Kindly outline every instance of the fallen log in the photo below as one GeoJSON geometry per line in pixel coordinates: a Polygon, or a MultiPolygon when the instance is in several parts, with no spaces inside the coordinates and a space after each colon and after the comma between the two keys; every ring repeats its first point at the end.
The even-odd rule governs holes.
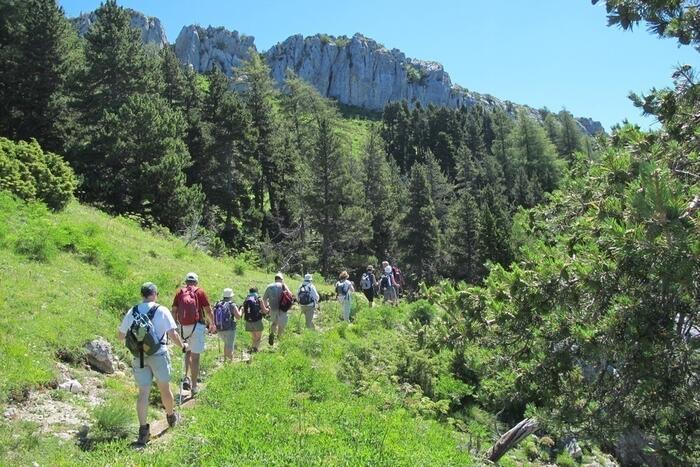
{"type": "Polygon", "coordinates": [[[493,446],[489,450],[486,455],[489,461],[496,462],[507,452],[525,438],[536,431],[538,428],[537,420],[528,418],[520,422],[499,438],[493,446]]]}

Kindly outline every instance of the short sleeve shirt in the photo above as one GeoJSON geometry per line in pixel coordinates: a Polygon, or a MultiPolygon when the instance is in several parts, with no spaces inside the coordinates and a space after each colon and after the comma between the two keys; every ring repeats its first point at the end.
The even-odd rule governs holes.
{"type": "MultiPolygon", "coordinates": [[[[206,307],[210,306],[210,301],[209,303],[208,297],[205,291],[201,288],[197,287],[195,291],[195,295],[197,299],[197,303],[199,304],[200,310],[204,309],[206,307]]],[[[184,288],[180,288],[177,293],[173,300],[172,307],[179,307],[181,298],[182,297],[184,288]]]]}
{"type": "MultiPolygon", "coordinates": [[[[156,311],[152,320],[153,325],[157,336],[165,336],[165,338],[161,338],[161,342],[167,342],[167,332],[176,329],[176,324],[169,309],[161,305],[160,305],[156,311]]],[[[119,331],[124,334],[128,332],[134,320],[132,309],[131,307],[126,313],[119,327],[119,331]]],[[[143,302],[138,305],[138,312],[145,314],[157,303],[153,302],[143,302]]],[[[167,350],[164,346],[163,351],[167,350]]]]}
{"type": "Polygon", "coordinates": [[[263,297],[267,302],[272,310],[279,310],[279,301],[282,293],[283,287],[281,283],[275,282],[268,285],[266,289],[263,297]]]}

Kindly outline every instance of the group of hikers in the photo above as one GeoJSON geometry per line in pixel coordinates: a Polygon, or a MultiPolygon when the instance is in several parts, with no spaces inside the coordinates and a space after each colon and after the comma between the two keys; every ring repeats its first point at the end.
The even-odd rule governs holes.
{"type": "MultiPolygon", "coordinates": [[[[288,313],[294,302],[298,302],[308,329],[315,329],[313,319],[319,308],[321,298],[313,282],[313,276],[306,273],[295,298],[280,272],[274,275],[274,281],[267,286],[261,298],[256,287],[251,287],[240,307],[233,300],[234,294],[232,288],[224,288],[221,299],[212,306],[204,289],[200,287],[198,275],[192,271],[185,276],[184,285],[177,290],[170,309],[158,303],[158,287],[150,281],[141,286],[142,301],[127,311],[118,329],[119,336],[134,356],[132,367],[136,384],[138,388],[137,413],[140,426],[137,445],[144,445],[150,441],[150,426],[147,419],[149,396],[154,377],[158,387],[169,427],[174,427],[180,420],[175,408],[175,400],[170,385],[172,370],[167,344],[170,340],[184,352],[184,365],[179,397],[181,402],[185,389],[194,397],[198,392],[200,356],[204,351],[207,331],[218,336],[224,345],[224,361],[232,361],[236,338],[237,322],[243,318],[246,331],[251,333],[251,353],[259,352],[264,326],[263,320],[266,316],[271,321],[268,342],[270,346],[282,337],[288,322],[288,313]]],[[[399,270],[384,260],[381,275],[378,280],[372,265],[368,266],[360,281],[360,288],[372,307],[377,293],[383,295],[385,302],[396,306],[403,280],[399,270]]],[[[355,288],[344,270],[334,288],[342,309],[342,319],[349,322],[355,288]]]]}

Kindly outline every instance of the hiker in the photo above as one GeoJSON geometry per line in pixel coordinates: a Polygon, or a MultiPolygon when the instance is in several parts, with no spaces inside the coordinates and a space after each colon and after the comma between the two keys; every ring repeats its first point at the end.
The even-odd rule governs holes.
{"type": "Polygon", "coordinates": [[[269,313],[258,294],[258,288],[252,287],[242,305],[246,331],[250,332],[252,341],[251,352],[258,352],[263,330],[263,315],[269,313]]]}
{"type": "Polygon", "coordinates": [[[377,282],[376,278],[374,274],[374,267],[368,264],[366,272],[362,276],[360,282],[360,286],[363,293],[367,299],[371,307],[375,306],[373,301],[376,293],[377,282]]]}
{"type": "Polygon", "coordinates": [[[398,267],[395,264],[391,265],[393,277],[396,289],[397,300],[402,294],[404,289],[405,283],[404,275],[398,267]]]}
{"type": "Polygon", "coordinates": [[[339,276],[339,280],[336,284],[336,293],[339,301],[342,307],[342,319],[349,322],[352,303],[352,293],[355,291],[352,282],[348,280],[349,275],[348,275],[347,271],[343,271],[339,276]]]}
{"type": "Polygon", "coordinates": [[[398,299],[395,282],[392,269],[388,262],[384,261],[383,263],[384,271],[380,280],[380,293],[382,293],[385,303],[388,302],[395,306],[399,305],[398,304],[398,299]]]}
{"type": "Polygon", "coordinates": [[[288,322],[288,312],[293,302],[293,297],[286,284],[281,273],[277,273],[274,278],[274,282],[268,285],[263,296],[264,308],[269,311],[271,321],[270,334],[268,340],[270,346],[274,345],[275,333],[278,339],[281,338],[288,322]]]}
{"type": "Polygon", "coordinates": [[[313,278],[311,274],[305,274],[303,282],[299,288],[297,295],[297,300],[306,319],[306,329],[315,329],[313,322],[314,313],[318,308],[320,297],[313,283],[313,278]]]}
{"type": "Polygon", "coordinates": [[[224,343],[224,361],[233,361],[233,354],[235,345],[237,326],[236,320],[240,319],[242,315],[236,304],[232,301],[233,293],[232,288],[224,288],[222,299],[214,305],[214,318],[216,326],[216,332],[219,337],[224,343]]]}
{"type": "Polygon", "coordinates": [[[176,324],[170,311],[165,307],[157,303],[158,290],[155,284],[148,282],[141,286],[142,302],[127,311],[119,327],[119,340],[124,342],[135,357],[132,366],[135,382],[138,387],[137,412],[140,427],[137,444],[144,445],[150,441],[150,426],[147,421],[150,392],[154,376],[160,393],[162,405],[165,409],[168,426],[173,427],[179,422],[179,416],[174,410],[174,397],[170,388],[171,372],[171,364],[166,341],[172,339],[184,352],[188,352],[188,345],[182,341],[178,334],[176,324]]]}
{"type": "Polygon", "coordinates": [[[190,390],[190,395],[195,396],[198,392],[198,382],[200,359],[200,355],[205,349],[205,338],[207,326],[205,320],[205,315],[209,322],[208,329],[212,334],[216,332],[215,320],[206,292],[198,286],[198,277],[196,273],[190,271],[185,278],[185,286],[180,288],[174,298],[172,306],[173,314],[180,328],[180,334],[183,340],[189,343],[189,348],[186,356],[185,375],[190,371],[191,379],[185,377],[183,384],[183,389],[190,390]]]}

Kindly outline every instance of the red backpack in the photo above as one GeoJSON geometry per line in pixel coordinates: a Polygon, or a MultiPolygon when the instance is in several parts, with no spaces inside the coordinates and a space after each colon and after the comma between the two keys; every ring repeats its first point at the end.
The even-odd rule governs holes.
{"type": "Polygon", "coordinates": [[[199,306],[196,294],[198,287],[190,285],[183,287],[180,291],[180,297],[177,312],[177,319],[180,324],[185,325],[192,325],[198,323],[200,320],[199,306]]]}
{"type": "Polygon", "coordinates": [[[294,301],[294,297],[290,290],[284,284],[279,301],[279,311],[287,312],[292,306],[294,301]]]}

